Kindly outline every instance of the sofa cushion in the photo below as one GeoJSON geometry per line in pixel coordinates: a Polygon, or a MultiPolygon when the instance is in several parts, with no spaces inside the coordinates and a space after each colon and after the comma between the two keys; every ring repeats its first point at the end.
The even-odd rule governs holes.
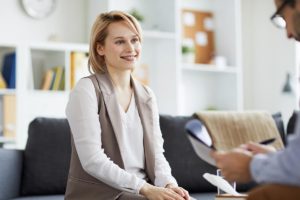
{"type": "Polygon", "coordinates": [[[282,140],[285,146],[286,144],[286,138],[284,128],[284,124],[282,118],[282,116],[280,112],[272,114],[272,116],[274,120],[278,130],[280,134],[282,140]]]}
{"type": "Polygon", "coordinates": [[[5,149],[0,148],[0,198],[1,200],[6,199],[11,199],[11,198],[19,196],[20,190],[21,177],[22,169],[23,155],[23,151],[21,150],[5,149]]]}
{"type": "Polygon", "coordinates": [[[172,170],[172,174],[177,180],[179,185],[184,188],[191,192],[216,192],[216,188],[207,182],[202,176],[206,172],[214,174],[216,173],[216,168],[210,165],[198,157],[195,153],[187,137],[185,132],[184,127],[187,122],[193,118],[191,117],[175,117],[164,115],[160,115],[160,125],[164,141],[165,156],[168,161],[170,165],[172,170]]]}
{"type": "Polygon", "coordinates": [[[13,200],[64,200],[64,195],[46,195],[44,196],[31,196],[23,197],[12,199],[13,200]]]}
{"type": "Polygon", "coordinates": [[[67,180],[71,152],[70,129],[66,119],[44,118],[37,118],[31,122],[29,126],[28,139],[24,154],[24,166],[22,182],[22,189],[21,191],[22,195],[39,195],[64,194],[67,180]]]}
{"type": "Polygon", "coordinates": [[[296,126],[297,122],[297,119],[300,113],[300,111],[294,110],[292,115],[289,120],[287,126],[287,135],[293,134],[295,131],[296,126]]]}

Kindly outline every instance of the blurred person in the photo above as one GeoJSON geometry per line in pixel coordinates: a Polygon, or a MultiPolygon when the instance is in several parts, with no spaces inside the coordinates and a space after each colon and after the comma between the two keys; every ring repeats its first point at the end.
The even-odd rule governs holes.
{"type": "MultiPolygon", "coordinates": [[[[254,143],[249,143],[244,145],[240,148],[238,148],[225,152],[221,152],[215,151],[211,153],[212,157],[216,160],[217,167],[220,168],[225,179],[229,181],[246,182],[253,180],[258,183],[265,184],[273,184],[260,187],[249,193],[250,194],[248,199],[268,199],[300,199],[300,118],[299,118],[296,125],[295,134],[288,138],[288,144],[286,148],[277,152],[272,148],[262,145],[254,143]]],[[[300,41],[300,0],[274,0],[277,10],[271,19],[275,25],[281,28],[285,28],[287,33],[287,37],[300,41]]]]}

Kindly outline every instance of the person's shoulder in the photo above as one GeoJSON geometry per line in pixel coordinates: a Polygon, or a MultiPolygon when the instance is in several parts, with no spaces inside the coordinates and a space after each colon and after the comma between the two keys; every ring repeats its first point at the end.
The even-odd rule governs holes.
{"type": "Polygon", "coordinates": [[[90,90],[90,89],[94,87],[93,84],[92,80],[90,78],[84,77],[86,78],[81,78],[76,84],[73,90],[74,91],[90,90]]]}
{"type": "Polygon", "coordinates": [[[153,91],[149,86],[139,83],[141,86],[141,87],[148,96],[153,97],[154,96],[154,92],[153,91]]]}

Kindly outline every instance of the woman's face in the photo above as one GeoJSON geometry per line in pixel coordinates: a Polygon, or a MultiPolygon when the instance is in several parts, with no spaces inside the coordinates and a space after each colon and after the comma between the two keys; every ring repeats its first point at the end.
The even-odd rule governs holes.
{"type": "Polygon", "coordinates": [[[108,34],[105,40],[104,45],[97,45],[97,51],[99,55],[104,56],[105,60],[106,66],[112,70],[122,71],[125,70],[133,70],[140,56],[141,50],[141,44],[138,36],[130,27],[125,21],[116,22],[112,23],[108,26],[108,34]]]}

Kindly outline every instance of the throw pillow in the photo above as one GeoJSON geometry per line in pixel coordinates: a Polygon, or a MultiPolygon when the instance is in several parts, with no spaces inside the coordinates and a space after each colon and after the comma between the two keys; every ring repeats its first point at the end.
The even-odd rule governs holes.
{"type": "Polygon", "coordinates": [[[24,166],[21,191],[22,195],[39,195],[60,194],[64,194],[66,186],[70,160],[71,150],[70,128],[66,119],[37,118],[30,123],[29,128],[28,139],[24,154],[24,166]]]}

